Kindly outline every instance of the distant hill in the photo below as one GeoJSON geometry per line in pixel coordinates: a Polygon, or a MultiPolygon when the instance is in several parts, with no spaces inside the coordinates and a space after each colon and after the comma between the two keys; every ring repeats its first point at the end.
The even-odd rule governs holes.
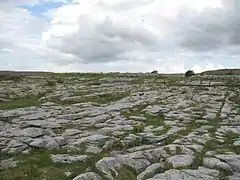
{"type": "Polygon", "coordinates": [[[31,75],[46,74],[51,74],[52,72],[37,71],[0,71],[0,75],[15,75],[19,76],[20,75],[31,75]]]}
{"type": "MultiPolygon", "coordinates": [[[[101,73],[83,73],[79,72],[71,73],[58,73],[42,71],[0,71],[0,76],[4,75],[19,76],[32,76],[52,74],[65,74],[72,75],[83,74],[81,75],[88,74],[103,74],[101,73]]],[[[221,69],[205,71],[198,74],[202,75],[240,75],[240,68],[236,69],[221,69]]],[[[179,73],[168,74],[166,73],[158,73],[159,76],[181,76],[185,74],[179,73]]],[[[131,74],[135,75],[148,74],[152,74],[150,73],[125,73],[111,72],[114,74],[131,74]]],[[[112,74],[110,73],[102,73],[105,74],[112,74]]]]}
{"type": "Polygon", "coordinates": [[[210,75],[240,75],[240,68],[236,69],[221,69],[215,70],[205,71],[199,74],[210,75]]]}

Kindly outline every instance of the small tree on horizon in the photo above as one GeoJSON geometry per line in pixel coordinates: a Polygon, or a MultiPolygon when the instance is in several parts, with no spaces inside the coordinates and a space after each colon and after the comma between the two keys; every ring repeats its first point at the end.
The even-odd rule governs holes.
{"type": "Polygon", "coordinates": [[[189,70],[185,73],[185,77],[190,77],[196,74],[194,72],[193,70],[189,70]]]}
{"type": "Polygon", "coordinates": [[[158,72],[159,71],[155,70],[150,73],[152,74],[158,74],[158,72]]]}

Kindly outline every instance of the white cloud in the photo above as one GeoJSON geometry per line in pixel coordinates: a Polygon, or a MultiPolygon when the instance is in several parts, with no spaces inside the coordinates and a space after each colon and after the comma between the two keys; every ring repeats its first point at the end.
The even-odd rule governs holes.
{"type": "Polygon", "coordinates": [[[149,71],[156,69],[162,72],[183,72],[188,69],[193,69],[196,71],[200,71],[211,68],[217,68],[236,64],[239,53],[239,45],[240,41],[238,34],[240,29],[238,12],[240,5],[239,1],[235,0],[178,0],[75,0],[71,2],[64,0],[9,0],[4,2],[0,0],[0,62],[0,68],[7,69],[46,69],[52,71],[132,71],[136,72],[143,71],[149,71]],[[30,12],[15,6],[18,5],[32,5],[45,2],[63,2],[65,4],[58,8],[52,9],[43,14],[49,17],[46,19],[34,16],[30,12]]]}

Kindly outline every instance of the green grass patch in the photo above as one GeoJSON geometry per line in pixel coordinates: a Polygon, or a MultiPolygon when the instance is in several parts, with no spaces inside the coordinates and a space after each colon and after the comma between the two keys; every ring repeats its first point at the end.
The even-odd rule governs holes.
{"type": "Polygon", "coordinates": [[[238,113],[240,116],[240,93],[237,94],[237,95],[229,97],[228,100],[229,100],[234,103],[235,110],[236,108],[238,113]]]}
{"type": "Polygon", "coordinates": [[[233,146],[234,140],[238,139],[239,138],[239,134],[231,133],[229,132],[224,138],[225,141],[224,142],[221,146],[223,149],[227,149],[231,151],[231,152],[235,152],[236,154],[240,154],[240,146],[233,146]]]}
{"type": "Polygon", "coordinates": [[[133,132],[136,133],[140,133],[144,131],[144,127],[146,126],[143,125],[138,125],[133,127],[133,132]]]}
{"type": "Polygon", "coordinates": [[[58,163],[54,163],[51,161],[50,154],[55,152],[40,150],[35,150],[30,152],[30,154],[21,154],[15,155],[15,160],[18,160],[19,162],[17,167],[3,170],[0,170],[0,176],[2,179],[9,180],[17,180],[15,179],[22,180],[43,180],[41,179],[50,180],[69,180],[82,173],[84,173],[85,169],[89,167],[93,167],[96,162],[101,158],[97,156],[96,156],[84,163],[62,164],[58,163]],[[64,174],[64,172],[68,172],[67,171],[73,172],[71,176],[67,177],[64,174]]]}
{"type": "Polygon", "coordinates": [[[119,171],[117,177],[116,175],[115,180],[136,180],[136,175],[137,177],[136,171],[132,168],[127,166],[123,166],[119,171]]]}
{"type": "Polygon", "coordinates": [[[22,77],[18,75],[5,74],[1,74],[0,77],[0,81],[11,81],[18,82],[22,80],[22,77]]]}
{"type": "Polygon", "coordinates": [[[144,84],[145,80],[146,79],[142,77],[138,77],[140,78],[137,78],[131,81],[130,83],[133,84],[138,84],[139,85],[144,84]]]}
{"type": "Polygon", "coordinates": [[[121,73],[37,73],[34,75],[39,76],[53,77],[62,78],[100,78],[117,77],[133,77],[134,75],[125,74],[121,73]]]}
{"type": "Polygon", "coordinates": [[[99,80],[96,80],[92,81],[86,84],[88,85],[92,86],[90,85],[95,85],[96,86],[101,85],[101,82],[99,80]]]}
{"type": "Polygon", "coordinates": [[[117,101],[122,99],[130,95],[128,94],[130,93],[111,93],[113,94],[107,93],[109,94],[103,94],[92,97],[86,97],[82,99],[82,102],[95,102],[100,104],[104,104],[117,101]]]}
{"type": "Polygon", "coordinates": [[[0,109],[4,110],[11,109],[24,108],[33,106],[37,106],[41,104],[41,102],[39,100],[43,95],[44,94],[34,95],[29,94],[29,95],[22,97],[17,98],[6,102],[0,102],[0,109]]]}
{"type": "Polygon", "coordinates": [[[165,118],[163,114],[160,114],[156,116],[152,116],[152,115],[145,114],[145,116],[147,119],[146,123],[147,125],[151,125],[155,127],[164,126],[165,126],[164,119],[165,121],[165,118]]]}
{"type": "Polygon", "coordinates": [[[138,105],[134,107],[131,109],[126,109],[121,111],[121,113],[124,117],[129,118],[131,116],[137,116],[146,114],[142,112],[140,112],[148,106],[147,104],[140,104],[142,105],[138,105]]]}
{"type": "Polygon", "coordinates": [[[165,163],[164,165],[163,172],[168,171],[166,170],[174,169],[172,164],[170,163],[165,163]]]}
{"type": "Polygon", "coordinates": [[[54,81],[48,81],[43,85],[48,86],[56,86],[56,82],[54,81]]]}
{"type": "MultiPolygon", "coordinates": [[[[128,96],[130,94],[128,93],[116,93],[110,94],[112,93],[108,93],[106,94],[102,94],[94,96],[88,97],[78,97],[71,99],[62,101],[57,98],[52,98],[51,101],[57,104],[63,105],[67,105],[79,103],[91,102],[95,103],[104,104],[112,102],[115,102],[124,98],[128,96]]],[[[74,96],[75,95],[79,96],[87,94],[85,92],[79,93],[75,92],[74,96]]]]}

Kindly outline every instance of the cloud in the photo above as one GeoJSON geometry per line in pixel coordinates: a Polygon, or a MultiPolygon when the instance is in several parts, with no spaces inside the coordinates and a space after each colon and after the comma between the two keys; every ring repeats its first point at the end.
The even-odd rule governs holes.
{"type": "Polygon", "coordinates": [[[99,1],[82,1],[75,1],[75,4],[68,5],[57,9],[52,15],[52,26],[48,31],[44,33],[44,43],[47,47],[76,56],[76,61],[83,63],[93,63],[107,62],[130,59],[140,59],[144,56],[148,61],[154,53],[155,58],[165,58],[162,56],[172,56],[172,53],[177,53],[179,49],[185,50],[185,54],[202,51],[217,50],[234,43],[237,39],[234,35],[236,31],[230,29],[230,25],[235,23],[230,18],[235,11],[232,7],[229,2],[223,1],[228,8],[222,8],[220,1],[215,0],[212,4],[204,1],[205,5],[211,6],[206,8],[198,1],[183,0],[179,4],[174,1],[161,1],[153,0],[149,1],[143,0],[120,0],[109,1],[105,0],[99,1]]]}
{"type": "Polygon", "coordinates": [[[183,72],[188,69],[199,71],[211,68],[238,66],[239,48],[240,38],[238,37],[240,17],[237,12],[240,8],[240,2],[236,0],[183,0],[179,1],[169,0],[80,0],[10,0],[0,2],[0,69],[43,69],[51,71],[95,71],[99,72],[106,71],[129,71],[136,72],[156,69],[162,72],[183,72]],[[34,15],[34,8],[37,3],[41,6],[50,2],[62,3],[60,7],[51,8],[41,16],[34,15]],[[31,12],[18,5],[32,6],[31,12]]]}
{"type": "Polygon", "coordinates": [[[64,6],[58,9],[53,17],[51,29],[47,32],[44,33],[44,42],[49,48],[58,49],[59,51],[72,54],[76,56],[80,62],[88,63],[95,62],[106,62],[123,59],[135,58],[136,52],[151,54],[151,52],[159,52],[162,47],[170,46],[168,37],[170,38],[171,27],[167,28],[160,23],[164,21],[164,18],[156,14],[156,6],[160,7],[161,4],[154,0],[150,1],[138,1],[134,0],[130,1],[118,1],[82,1],[73,5],[64,6]],[[154,13],[147,13],[152,10],[154,13]],[[73,12],[70,15],[69,12],[73,12]]]}
{"type": "MultiPolygon", "coordinates": [[[[33,1],[27,0],[18,1],[12,0],[6,1],[0,1],[0,19],[1,23],[0,28],[0,69],[7,70],[48,70],[52,70],[47,66],[52,63],[56,60],[64,62],[64,60],[68,61],[73,56],[53,50],[41,45],[42,33],[48,30],[49,22],[39,17],[34,16],[26,9],[18,7],[17,5],[27,4],[31,2],[33,4],[41,3],[51,1],[45,0],[37,0],[33,1]]],[[[64,2],[61,0],[54,0],[55,2],[59,1],[64,2]]]]}
{"type": "Polygon", "coordinates": [[[179,39],[179,44],[183,47],[189,49],[193,51],[208,51],[220,49],[226,49],[226,53],[232,53],[230,49],[235,49],[240,43],[240,38],[238,34],[240,29],[240,17],[238,12],[240,9],[240,1],[234,0],[223,0],[222,3],[224,5],[223,8],[216,8],[206,9],[201,12],[181,12],[176,20],[183,23],[177,28],[177,34],[180,38],[179,39]]]}

